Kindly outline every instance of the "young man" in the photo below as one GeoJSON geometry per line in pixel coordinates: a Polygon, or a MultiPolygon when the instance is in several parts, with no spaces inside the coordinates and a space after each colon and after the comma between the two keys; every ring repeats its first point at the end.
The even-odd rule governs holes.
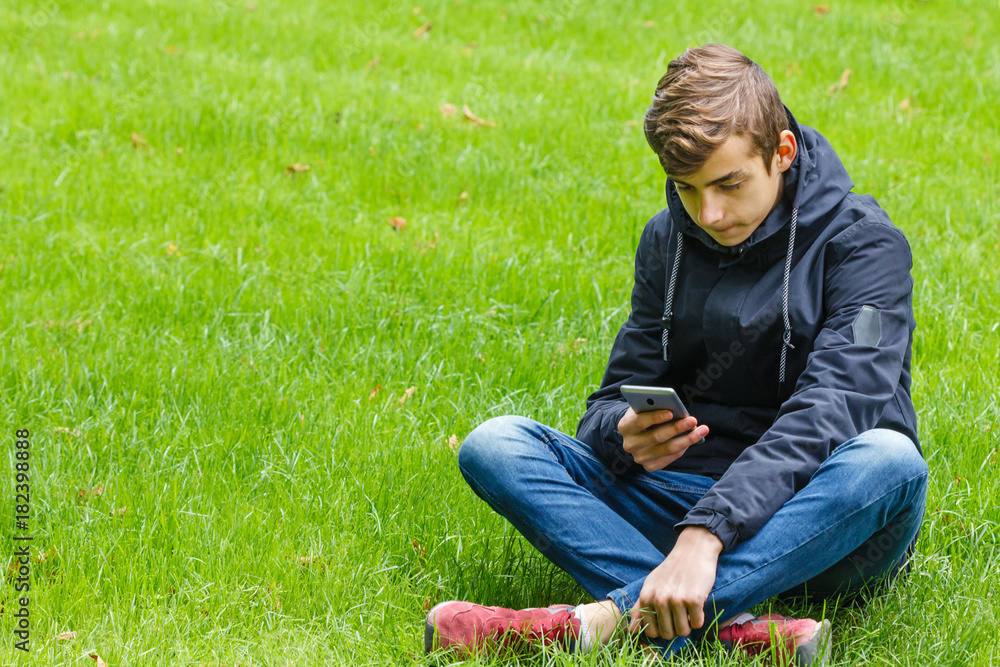
{"type": "Polygon", "coordinates": [[[592,604],[513,610],[452,601],[435,605],[425,620],[425,648],[451,646],[463,654],[533,643],[557,643],[577,651],[608,642],[619,626],[668,656],[709,631],[726,646],[756,652],[772,648],[792,655],[798,664],[825,663],[830,651],[830,621],[745,614],[755,605],[781,593],[851,594],[892,580],[909,559],[923,514],[928,470],[919,447],[911,397],[912,263],[908,242],[871,196],[852,194],[852,182],[830,145],[818,132],[795,121],[764,71],[740,52],[718,44],[687,50],[668,66],[645,117],[646,136],[666,173],[667,207],[648,221],[637,248],[631,314],[618,333],[600,389],[591,394],[574,438],[527,418],[509,416],[487,420],[466,438],[459,453],[459,468],[473,490],[596,599],[592,604]],[[678,421],[670,413],[632,411],[619,392],[623,384],[675,387],[692,416],[678,421]]]}

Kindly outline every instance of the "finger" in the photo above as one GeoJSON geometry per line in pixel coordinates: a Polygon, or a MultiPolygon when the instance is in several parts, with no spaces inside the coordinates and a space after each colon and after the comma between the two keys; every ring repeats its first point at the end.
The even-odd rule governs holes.
{"type": "Polygon", "coordinates": [[[702,425],[692,430],[688,437],[689,439],[689,444],[696,444],[709,433],[709,429],[706,425],[702,425]]]}
{"type": "Polygon", "coordinates": [[[696,427],[698,420],[694,417],[689,417],[666,423],[653,431],[659,442],[665,442],[696,427]]]}
{"type": "Polygon", "coordinates": [[[686,446],[678,448],[672,447],[668,448],[668,453],[662,456],[641,463],[647,472],[652,472],[663,469],[682,456],[688,447],[686,446]],[[674,453],[675,449],[679,450],[674,453]]]}
{"type": "Polygon", "coordinates": [[[646,623],[645,615],[642,608],[637,605],[632,608],[630,615],[630,623],[629,630],[632,634],[643,633],[646,623]]]}
{"type": "Polygon", "coordinates": [[[635,461],[643,466],[648,471],[653,471],[661,469],[682,456],[693,443],[685,437],[675,438],[666,442],[638,448],[633,441],[623,447],[631,453],[635,461]]]}
{"type": "Polygon", "coordinates": [[[643,413],[640,415],[641,423],[644,429],[644,430],[657,425],[669,422],[673,416],[671,410],[663,410],[659,411],[652,411],[647,413],[643,413]]]}
{"type": "Polygon", "coordinates": [[[675,635],[674,630],[673,614],[669,604],[658,609],[656,616],[658,623],[658,631],[661,638],[668,640],[673,639],[675,635]]]}
{"type": "Polygon", "coordinates": [[[688,619],[688,611],[687,606],[681,603],[678,603],[672,606],[672,616],[674,628],[678,636],[686,636],[690,635],[691,630],[688,619]]]}
{"type": "Polygon", "coordinates": [[[688,605],[688,616],[690,620],[691,629],[698,629],[704,626],[705,618],[704,609],[702,605],[688,605]]]}
{"type": "Polygon", "coordinates": [[[658,630],[658,624],[656,610],[648,610],[643,613],[643,628],[647,637],[654,639],[661,636],[658,630]]]}

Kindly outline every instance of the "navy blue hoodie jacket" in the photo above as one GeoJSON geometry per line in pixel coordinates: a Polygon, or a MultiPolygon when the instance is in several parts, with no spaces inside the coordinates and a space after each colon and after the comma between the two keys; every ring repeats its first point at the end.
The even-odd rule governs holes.
{"type": "Polygon", "coordinates": [[[755,534],[786,501],[799,491],[837,446],[876,426],[903,432],[920,448],[910,390],[911,343],[915,324],[912,309],[912,255],[905,237],[871,196],[852,193],[853,183],[826,138],[799,122],[785,109],[799,150],[785,177],[782,199],[746,241],[731,247],[720,245],[689,218],[670,179],[666,185],[668,206],[646,223],[636,253],[630,316],[617,334],[600,388],[591,394],[576,433],[613,471],[628,475],[643,470],[625,449],[617,425],[629,407],[618,390],[624,383],[675,388],[699,423],[710,426],[709,435],[664,469],[713,477],[718,480],[674,529],[702,525],[721,539],[725,552],[755,534]],[[668,289],[675,263],[677,267],[674,289],[668,289]]]}

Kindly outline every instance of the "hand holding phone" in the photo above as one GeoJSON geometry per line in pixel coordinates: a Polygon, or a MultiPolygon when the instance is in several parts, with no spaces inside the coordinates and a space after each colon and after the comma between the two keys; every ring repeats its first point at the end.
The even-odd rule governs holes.
{"type": "Polygon", "coordinates": [[[703,440],[709,430],[707,426],[698,426],[696,418],[690,415],[674,391],[668,388],[623,385],[621,391],[631,406],[619,422],[618,429],[623,436],[623,446],[648,473],[663,468],[682,456],[690,446],[703,440]]]}

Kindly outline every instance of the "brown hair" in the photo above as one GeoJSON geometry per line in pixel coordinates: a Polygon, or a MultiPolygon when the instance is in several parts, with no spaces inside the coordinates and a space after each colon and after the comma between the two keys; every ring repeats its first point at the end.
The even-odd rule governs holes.
{"type": "Polygon", "coordinates": [[[736,49],[720,44],[709,44],[698,48],[690,48],[669,63],[667,71],[658,83],[652,104],[647,111],[644,124],[646,137],[668,176],[688,176],[699,170],[717,148],[733,135],[745,135],[762,158],[770,174],[771,158],[778,149],[780,132],[789,128],[785,110],[774,82],[760,66],[736,49]]]}

